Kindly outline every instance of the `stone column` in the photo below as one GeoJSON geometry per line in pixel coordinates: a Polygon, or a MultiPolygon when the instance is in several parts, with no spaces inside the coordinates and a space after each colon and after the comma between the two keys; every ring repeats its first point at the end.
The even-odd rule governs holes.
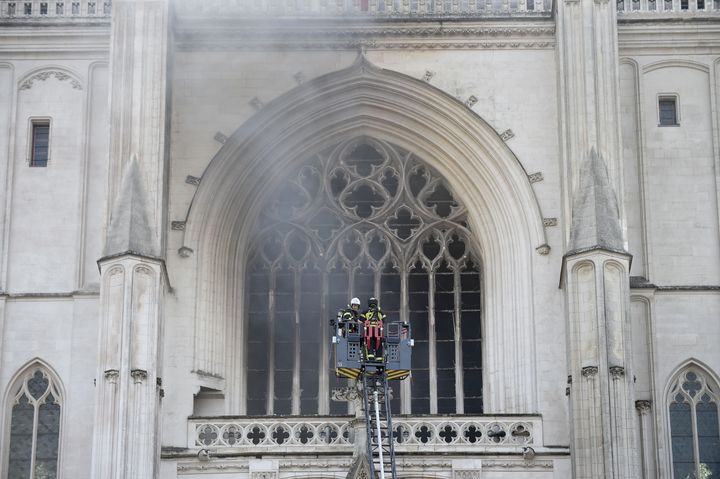
{"type": "Polygon", "coordinates": [[[98,262],[101,274],[99,347],[92,460],[92,478],[97,479],[122,479],[126,478],[149,479],[157,477],[160,450],[159,431],[161,389],[161,351],[163,295],[167,284],[165,266],[153,245],[152,230],[147,220],[145,199],[137,162],[133,161],[127,168],[121,191],[112,214],[104,256],[98,262]]]}
{"type": "Polygon", "coordinates": [[[639,418],[639,432],[640,448],[642,471],[642,478],[647,479],[655,477],[654,470],[654,442],[651,427],[652,416],[651,412],[652,408],[652,401],[648,400],[637,400],[635,403],[639,418]]]}
{"type": "Polygon", "coordinates": [[[152,238],[155,246],[163,249],[166,219],[165,196],[166,163],[168,144],[166,136],[167,126],[167,77],[169,0],[113,0],[110,57],[110,153],[108,211],[112,209],[119,192],[121,181],[132,157],[137,159],[147,198],[149,224],[152,230],[152,238]]]}
{"type": "Polygon", "coordinates": [[[581,171],[581,179],[573,203],[573,214],[569,249],[564,258],[562,285],[566,292],[567,310],[567,338],[569,357],[571,427],[572,437],[571,448],[575,479],[629,479],[641,477],[635,446],[636,424],[633,412],[634,398],[631,369],[631,360],[629,275],[630,255],[624,251],[616,199],[602,158],[592,149],[581,171]]]}
{"type": "MultiPolygon", "coordinates": [[[[619,59],[617,39],[617,25],[616,2],[608,0],[557,0],[556,29],[558,69],[559,109],[561,124],[560,135],[563,166],[564,200],[564,217],[570,219],[572,198],[580,183],[580,171],[589,151],[593,148],[606,160],[612,187],[617,192],[623,192],[622,181],[619,103],[619,59]]],[[[621,224],[625,224],[622,197],[618,198],[621,224]]],[[[566,221],[567,228],[571,221],[566,221]]]]}

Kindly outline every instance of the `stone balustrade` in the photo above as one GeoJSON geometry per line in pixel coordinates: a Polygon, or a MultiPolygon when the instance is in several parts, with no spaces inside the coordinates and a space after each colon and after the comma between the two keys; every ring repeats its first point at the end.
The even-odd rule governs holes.
{"type": "Polygon", "coordinates": [[[720,16],[720,0],[617,0],[617,8],[618,14],[624,18],[630,18],[634,15],[642,14],[674,16],[720,16]]]}
{"type": "Polygon", "coordinates": [[[200,16],[223,17],[227,15],[235,16],[298,17],[374,16],[379,17],[443,17],[478,16],[516,14],[551,13],[552,9],[552,0],[204,0],[200,2],[189,0],[176,0],[175,7],[179,15],[185,17],[200,16]]]}
{"type": "Polygon", "coordinates": [[[112,5],[110,0],[87,1],[41,0],[24,1],[16,0],[0,0],[0,20],[5,21],[11,20],[21,22],[77,20],[85,20],[100,19],[107,22],[111,14],[112,5]]]}
{"type": "MultiPolygon", "coordinates": [[[[240,417],[231,419],[193,418],[189,420],[188,448],[232,449],[238,452],[261,452],[265,450],[293,452],[330,452],[349,451],[353,448],[354,432],[349,418],[330,417],[294,418],[253,418],[240,417]]],[[[406,417],[401,415],[392,422],[397,452],[430,451],[460,452],[486,450],[520,451],[524,445],[536,445],[541,435],[541,419],[537,416],[519,416],[513,417],[477,416],[406,417]]]]}

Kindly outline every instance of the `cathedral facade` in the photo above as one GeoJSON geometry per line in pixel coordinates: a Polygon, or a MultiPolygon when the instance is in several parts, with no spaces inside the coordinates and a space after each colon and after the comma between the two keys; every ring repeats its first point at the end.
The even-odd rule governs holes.
{"type": "Polygon", "coordinates": [[[0,1],[0,478],[270,479],[366,477],[363,411],[356,383],[335,376],[329,321],[354,297],[376,297],[388,318],[410,324],[413,338],[411,378],[392,383],[393,433],[399,478],[709,479],[720,476],[720,7],[719,0],[189,0],[0,1]]]}

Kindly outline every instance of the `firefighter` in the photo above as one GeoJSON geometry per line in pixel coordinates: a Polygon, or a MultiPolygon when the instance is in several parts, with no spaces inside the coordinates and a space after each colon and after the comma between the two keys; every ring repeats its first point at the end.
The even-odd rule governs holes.
{"type": "Polygon", "coordinates": [[[364,323],[365,356],[368,361],[383,361],[382,343],[383,333],[383,323],[385,316],[378,306],[378,302],[376,298],[372,297],[368,299],[368,307],[367,311],[363,313],[364,323]]]}
{"type": "MultiPolygon", "coordinates": [[[[361,303],[359,298],[353,297],[345,309],[339,311],[337,317],[338,336],[345,336],[346,332],[354,333],[358,331],[358,324],[361,320],[360,307],[361,303]]],[[[331,321],[331,325],[335,322],[331,321]]]]}

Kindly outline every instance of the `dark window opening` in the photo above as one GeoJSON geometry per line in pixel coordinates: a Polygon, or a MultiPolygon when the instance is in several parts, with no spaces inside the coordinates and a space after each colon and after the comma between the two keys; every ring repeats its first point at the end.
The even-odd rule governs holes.
{"type": "Polygon", "coordinates": [[[31,151],[30,166],[35,167],[46,167],[49,156],[49,140],[50,126],[49,122],[32,122],[32,140],[31,151]]]}
{"type": "Polygon", "coordinates": [[[259,219],[259,231],[251,246],[246,277],[247,373],[247,414],[252,415],[281,415],[348,414],[348,403],[331,400],[332,390],[347,385],[347,380],[335,378],[334,361],[328,342],[328,320],[355,295],[364,302],[371,296],[377,297],[389,321],[409,321],[414,339],[409,395],[395,382],[391,408],[395,414],[407,409],[414,414],[482,414],[481,303],[481,271],[466,220],[466,211],[442,177],[414,156],[394,146],[369,139],[350,143],[344,148],[333,147],[304,165],[297,174],[283,181],[269,199],[259,219]]]}
{"type": "Polygon", "coordinates": [[[658,104],[659,110],[659,118],[661,126],[678,126],[677,107],[677,99],[674,97],[661,97],[658,104]]]}

